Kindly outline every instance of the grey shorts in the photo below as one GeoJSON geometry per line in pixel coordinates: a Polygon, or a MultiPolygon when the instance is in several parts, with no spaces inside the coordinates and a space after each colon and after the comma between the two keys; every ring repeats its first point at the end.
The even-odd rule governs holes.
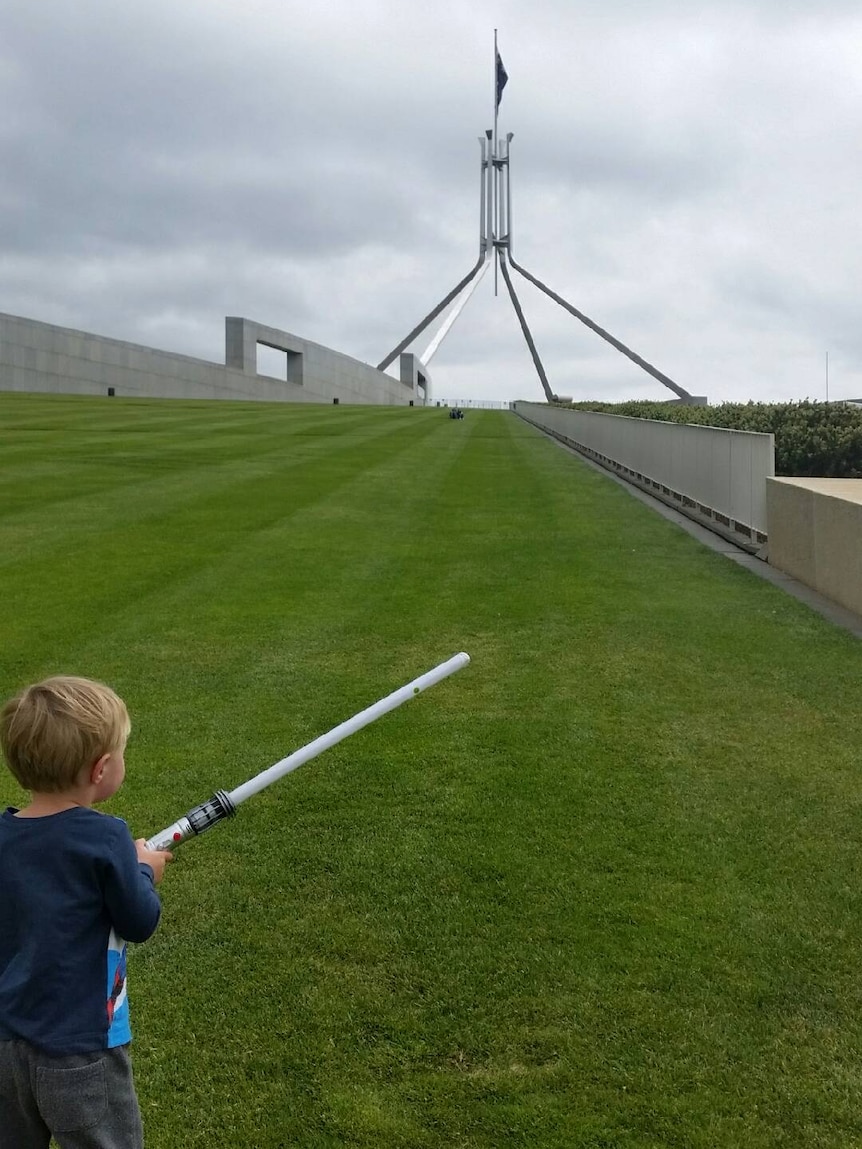
{"type": "Polygon", "coordinates": [[[50,1057],[22,1040],[0,1041],[0,1149],[47,1149],[52,1135],[60,1149],[142,1149],[143,1141],[140,1113],[134,1087],[128,1045],[88,1054],[50,1057]]]}

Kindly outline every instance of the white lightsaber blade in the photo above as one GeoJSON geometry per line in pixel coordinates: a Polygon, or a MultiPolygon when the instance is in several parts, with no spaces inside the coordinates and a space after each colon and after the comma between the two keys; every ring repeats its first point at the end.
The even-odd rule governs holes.
{"type": "Polygon", "coordinates": [[[234,814],[238,805],[332,746],[469,664],[469,655],[461,652],[397,690],[268,768],[230,792],[219,791],[211,798],[147,841],[147,846],[154,850],[174,849],[189,837],[198,835],[224,818],[234,814]]]}

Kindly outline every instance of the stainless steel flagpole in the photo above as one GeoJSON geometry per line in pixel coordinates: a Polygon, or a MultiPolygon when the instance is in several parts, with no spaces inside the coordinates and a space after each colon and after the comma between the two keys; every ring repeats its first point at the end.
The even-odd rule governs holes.
{"type": "Polygon", "coordinates": [[[492,239],[494,255],[494,286],[495,298],[498,293],[498,276],[499,258],[496,244],[498,231],[498,206],[499,200],[497,159],[498,145],[499,76],[498,69],[499,56],[497,38],[497,28],[494,32],[493,96],[494,100],[494,122],[492,152],[491,160],[493,171],[493,210],[492,239]]]}

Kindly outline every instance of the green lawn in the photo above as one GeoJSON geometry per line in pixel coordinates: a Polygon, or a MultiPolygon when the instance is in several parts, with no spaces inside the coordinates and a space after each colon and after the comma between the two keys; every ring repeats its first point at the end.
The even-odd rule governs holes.
{"type": "MultiPolygon", "coordinates": [[[[861,645],[799,603],[699,544],[509,413],[472,411],[460,422],[433,410],[111,400],[0,394],[0,694],[54,671],[87,674],[114,684],[133,712],[127,784],[109,805],[141,836],[160,829],[218,788],[229,789],[461,649],[473,664],[338,746],[242,807],[236,820],[183,847],[164,881],[161,930],[130,956],[134,1057],[149,1147],[436,1149],[862,1146],[861,645]]],[[[0,800],[21,799],[3,776],[0,800]]]]}

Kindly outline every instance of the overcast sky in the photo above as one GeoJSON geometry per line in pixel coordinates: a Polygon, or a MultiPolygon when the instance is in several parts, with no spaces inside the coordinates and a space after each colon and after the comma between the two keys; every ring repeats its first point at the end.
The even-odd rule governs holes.
{"type": "MultiPolygon", "coordinates": [[[[224,362],[224,315],[244,315],[376,364],[471,269],[479,247],[479,136],[493,124],[493,32],[509,77],[500,108],[500,133],[512,131],[513,253],[522,266],[686,389],[714,401],[816,399],[833,398],[862,396],[862,11],[848,0],[421,0],[235,0],[80,0],[68,5],[5,0],[0,8],[0,311],[224,362]]],[[[503,280],[488,273],[430,364],[436,398],[543,398],[503,280]]],[[[671,393],[518,276],[512,277],[554,391],[580,399],[671,398],[671,393]]],[[[413,346],[421,354],[435,332],[433,325],[413,346]]]]}

